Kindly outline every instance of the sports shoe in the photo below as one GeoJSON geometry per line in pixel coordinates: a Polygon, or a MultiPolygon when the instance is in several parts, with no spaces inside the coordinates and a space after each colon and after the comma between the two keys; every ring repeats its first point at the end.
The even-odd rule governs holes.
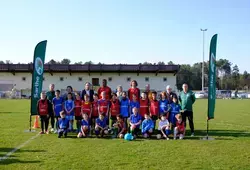
{"type": "Polygon", "coordinates": [[[54,128],[51,128],[50,132],[51,130],[52,134],[54,132],[54,128]]]}
{"type": "Polygon", "coordinates": [[[38,134],[44,134],[44,131],[42,131],[38,134]]]}
{"type": "Polygon", "coordinates": [[[194,133],[191,133],[191,137],[194,137],[194,133]]]}
{"type": "Polygon", "coordinates": [[[57,130],[54,130],[54,134],[58,133],[57,132],[57,130]]]}
{"type": "Polygon", "coordinates": [[[172,138],[175,140],[176,140],[176,137],[172,138]]]}
{"type": "Polygon", "coordinates": [[[169,140],[168,136],[166,139],[167,140],[169,140]]]}
{"type": "Polygon", "coordinates": [[[49,131],[47,129],[46,134],[49,134],[49,131]]]}
{"type": "Polygon", "coordinates": [[[180,136],[179,136],[180,141],[181,140],[185,137],[181,134],[180,136]]]}

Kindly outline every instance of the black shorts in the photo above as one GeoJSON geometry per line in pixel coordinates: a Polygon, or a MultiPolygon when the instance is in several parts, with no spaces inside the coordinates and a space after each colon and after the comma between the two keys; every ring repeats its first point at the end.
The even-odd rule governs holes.
{"type": "Polygon", "coordinates": [[[75,116],[75,120],[82,120],[82,116],[75,116]]]}
{"type": "Polygon", "coordinates": [[[61,118],[61,116],[55,116],[56,120],[57,119],[61,118]]]}
{"type": "Polygon", "coordinates": [[[91,116],[91,119],[95,119],[94,120],[98,118],[98,116],[91,116]]]}
{"type": "Polygon", "coordinates": [[[111,116],[110,119],[112,120],[116,120],[116,116],[111,116]]]}
{"type": "Polygon", "coordinates": [[[151,116],[152,120],[158,120],[158,116],[154,115],[151,116]]]}
{"type": "Polygon", "coordinates": [[[40,115],[40,120],[43,121],[49,120],[49,116],[48,118],[47,115],[40,115]]]}

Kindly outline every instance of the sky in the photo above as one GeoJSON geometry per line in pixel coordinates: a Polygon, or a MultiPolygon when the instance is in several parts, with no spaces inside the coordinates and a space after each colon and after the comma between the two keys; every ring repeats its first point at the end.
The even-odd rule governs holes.
{"type": "Polygon", "coordinates": [[[239,66],[241,73],[245,70],[250,71],[250,0],[155,0],[73,0],[69,1],[63,0],[44,0],[40,1],[28,0],[9,0],[0,2],[0,60],[9,60],[15,63],[22,62],[20,63],[32,62],[33,58],[34,48],[39,41],[47,40],[46,62],[52,59],[60,61],[64,58],[69,58],[73,63],[79,61],[85,62],[90,60],[96,63],[100,62],[109,64],[118,63],[138,64],[145,61],[156,63],[163,60],[166,64],[170,60],[177,64],[191,64],[202,61],[203,47],[203,34],[200,29],[208,29],[205,33],[205,60],[208,60],[210,39],[214,34],[218,34],[217,49],[217,59],[224,58],[239,66]]]}

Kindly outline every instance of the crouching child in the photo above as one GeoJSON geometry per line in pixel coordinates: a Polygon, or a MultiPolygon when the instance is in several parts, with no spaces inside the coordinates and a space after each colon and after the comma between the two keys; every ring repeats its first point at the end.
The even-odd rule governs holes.
{"type": "Polygon", "coordinates": [[[69,126],[69,121],[66,117],[66,115],[64,111],[61,111],[60,114],[61,118],[59,120],[59,124],[58,122],[59,126],[58,133],[58,138],[61,138],[63,135],[66,139],[67,135],[67,134],[69,126]]]}
{"type": "Polygon", "coordinates": [[[126,133],[127,132],[125,123],[123,119],[122,114],[121,116],[120,114],[116,116],[117,121],[115,121],[117,122],[113,124],[114,132],[114,137],[116,137],[122,139],[126,133]]]}
{"type": "Polygon", "coordinates": [[[81,130],[78,134],[77,136],[78,138],[87,137],[87,136],[89,133],[90,129],[90,125],[88,115],[89,114],[83,113],[83,120],[81,122],[81,130]]]}
{"type": "Polygon", "coordinates": [[[163,137],[168,140],[169,140],[169,137],[168,137],[171,133],[170,123],[169,122],[167,118],[167,114],[163,114],[162,113],[161,118],[159,122],[158,129],[158,133],[157,138],[159,139],[163,137]]]}
{"type": "Polygon", "coordinates": [[[147,112],[144,116],[145,119],[144,119],[142,123],[142,127],[141,131],[144,138],[152,137],[150,136],[152,135],[154,128],[154,123],[152,119],[151,119],[149,114],[147,112]]]}
{"type": "Polygon", "coordinates": [[[108,127],[107,122],[106,118],[107,119],[104,115],[107,113],[103,113],[98,116],[100,117],[96,119],[95,132],[96,136],[99,137],[103,137],[105,133],[107,136],[108,132],[108,127]]]}
{"type": "Polygon", "coordinates": [[[141,118],[141,116],[138,112],[138,110],[135,106],[132,110],[133,113],[130,117],[130,121],[129,119],[130,123],[130,132],[134,137],[135,138],[137,137],[139,132],[140,132],[141,118]]]}
{"type": "Polygon", "coordinates": [[[178,114],[175,116],[177,120],[176,123],[176,127],[174,129],[174,139],[179,136],[179,139],[183,139],[185,135],[185,125],[183,120],[182,119],[182,118],[181,114],[178,114]]]}

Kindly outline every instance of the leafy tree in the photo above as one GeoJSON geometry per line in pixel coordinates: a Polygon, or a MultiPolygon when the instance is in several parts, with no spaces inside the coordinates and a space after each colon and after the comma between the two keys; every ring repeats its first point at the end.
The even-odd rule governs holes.
{"type": "Polygon", "coordinates": [[[59,63],[64,64],[70,64],[72,62],[68,59],[66,58],[64,59],[59,63]]]}

